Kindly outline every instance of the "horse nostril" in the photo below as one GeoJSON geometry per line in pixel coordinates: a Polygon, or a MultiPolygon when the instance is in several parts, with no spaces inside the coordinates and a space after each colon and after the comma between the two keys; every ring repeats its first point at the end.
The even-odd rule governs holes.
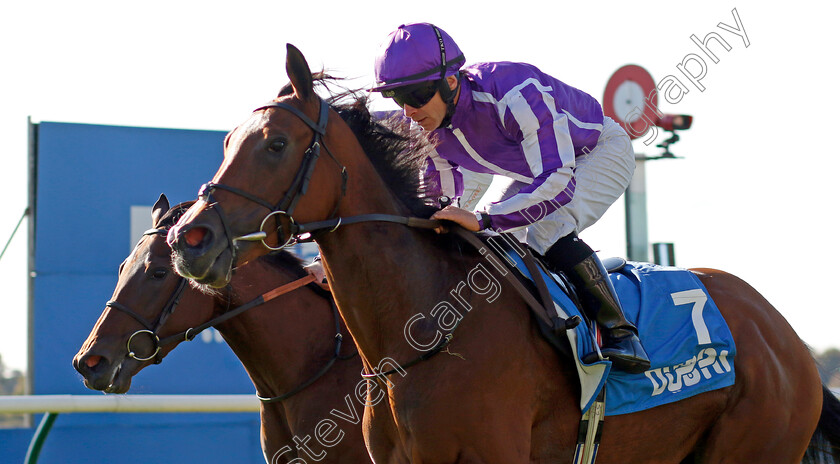
{"type": "Polygon", "coordinates": [[[89,354],[75,360],[73,364],[77,371],[87,378],[98,375],[108,369],[110,362],[108,359],[100,355],[89,354]]]}
{"type": "Polygon", "coordinates": [[[89,368],[93,368],[100,363],[102,357],[97,355],[93,355],[88,357],[84,360],[85,365],[89,368]]]}
{"type": "Polygon", "coordinates": [[[207,232],[207,229],[203,227],[194,227],[188,231],[184,234],[184,238],[188,246],[192,247],[196,247],[201,244],[205,237],[207,232]]]}

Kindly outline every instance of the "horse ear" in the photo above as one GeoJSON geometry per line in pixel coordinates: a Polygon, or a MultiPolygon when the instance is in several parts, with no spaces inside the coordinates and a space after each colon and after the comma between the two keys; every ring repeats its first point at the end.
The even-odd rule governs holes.
{"type": "Polygon", "coordinates": [[[153,226],[156,226],[165,213],[170,209],[170,205],[168,200],[166,196],[162,193],[157,201],[154,205],[152,209],[152,214],[153,226]]]}
{"type": "Polygon", "coordinates": [[[310,98],[314,94],[312,74],[306,61],[302,53],[293,45],[287,43],[286,71],[295,93],[300,99],[305,100],[310,98]]]}

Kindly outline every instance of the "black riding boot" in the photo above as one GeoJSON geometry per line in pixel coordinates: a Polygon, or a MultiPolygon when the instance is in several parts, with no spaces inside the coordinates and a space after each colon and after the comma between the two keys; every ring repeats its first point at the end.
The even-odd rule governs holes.
{"type": "MultiPolygon", "coordinates": [[[[602,355],[610,360],[617,369],[632,373],[640,373],[650,369],[650,360],[641,343],[636,327],[625,318],[617,295],[606,270],[597,255],[581,240],[573,234],[558,241],[546,254],[550,266],[556,267],[566,275],[578,290],[583,301],[584,310],[589,318],[604,328],[604,345],[601,349],[602,355]]],[[[597,355],[593,352],[584,362],[592,362],[597,360],[597,355]]]]}

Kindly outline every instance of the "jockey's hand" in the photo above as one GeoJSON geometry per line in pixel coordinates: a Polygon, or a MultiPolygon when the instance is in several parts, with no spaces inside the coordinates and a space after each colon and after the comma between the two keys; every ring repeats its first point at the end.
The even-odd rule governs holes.
{"type": "Polygon", "coordinates": [[[319,259],[315,259],[311,264],[303,267],[308,273],[316,278],[315,283],[325,290],[330,291],[329,283],[326,278],[322,263],[319,259]]]}
{"type": "MultiPolygon", "coordinates": [[[[454,222],[460,225],[470,231],[477,232],[481,230],[480,225],[474,213],[470,211],[450,205],[434,213],[430,218],[434,220],[446,220],[454,222]]],[[[440,226],[434,230],[438,233],[445,232],[446,230],[444,226],[440,226]]]]}

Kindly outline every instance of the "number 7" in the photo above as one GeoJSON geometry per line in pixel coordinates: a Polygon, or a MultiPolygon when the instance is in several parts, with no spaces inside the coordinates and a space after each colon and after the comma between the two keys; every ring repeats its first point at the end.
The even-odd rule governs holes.
{"type": "Polygon", "coordinates": [[[693,303],[692,314],[692,320],[697,336],[699,344],[710,344],[711,340],[708,329],[703,318],[703,309],[707,300],[706,294],[699,288],[680,292],[672,293],[671,296],[675,305],[678,306],[693,303]]]}

